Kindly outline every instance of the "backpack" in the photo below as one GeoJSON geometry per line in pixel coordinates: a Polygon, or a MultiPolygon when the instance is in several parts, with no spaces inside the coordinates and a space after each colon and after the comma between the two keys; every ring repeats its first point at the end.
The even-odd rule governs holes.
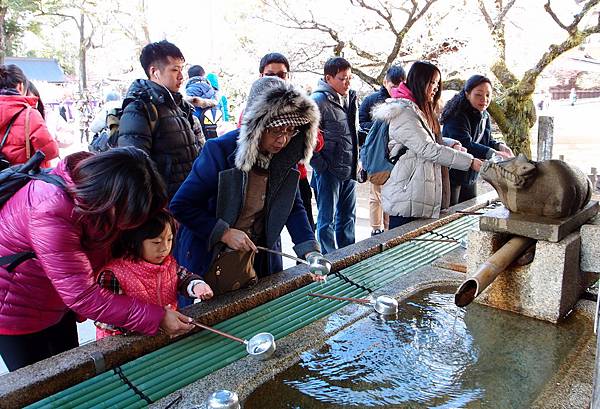
{"type": "Polygon", "coordinates": [[[117,146],[119,123],[123,111],[122,108],[115,108],[107,111],[105,127],[99,132],[95,134],[89,145],[89,152],[98,153],[106,151],[109,149],[117,146]]]}
{"type": "Polygon", "coordinates": [[[112,109],[107,112],[105,127],[94,136],[88,147],[90,152],[97,153],[104,152],[111,148],[117,147],[118,143],[119,129],[119,123],[122,115],[127,105],[135,100],[139,100],[143,103],[150,126],[151,133],[155,131],[158,120],[158,111],[150,96],[145,92],[135,93],[134,98],[129,98],[125,100],[122,107],[112,109]]]}
{"type": "Polygon", "coordinates": [[[394,166],[398,160],[408,149],[405,147],[400,148],[396,154],[392,156],[388,147],[389,137],[389,125],[386,121],[376,120],[373,124],[367,135],[364,143],[360,150],[360,159],[362,164],[362,168],[367,172],[367,179],[375,185],[382,185],[387,181],[394,166]]]}
{"type": "Polygon", "coordinates": [[[198,117],[201,125],[202,131],[206,139],[207,140],[218,136],[217,132],[218,122],[222,119],[223,115],[221,111],[218,106],[213,107],[209,107],[203,108],[196,107],[194,115],[198,117]],[[213,108],[215,110],[215,114],[213,117],[213,108]]]}
{"type": "MultiPolygon", "coordinates": [[[[44,162],[45,156],[43,152],[38,150],[28,161],[23,164],[15,165],[0,171],[0,208],[19,190],[32,180],[40,180],[58,186],[62,189],[66,189],[66,185],[63,179],[59,176],[54,174],[50,174],[50,169],[40,169],[40,165],[44,162]]],[[[7,256],[0,257],[0,265],[4,265],[8,264],[7,271],[11,271],[18,265],[28,259],[36,257],[34,252],[25,252],[17,253],[7,256]]]]}

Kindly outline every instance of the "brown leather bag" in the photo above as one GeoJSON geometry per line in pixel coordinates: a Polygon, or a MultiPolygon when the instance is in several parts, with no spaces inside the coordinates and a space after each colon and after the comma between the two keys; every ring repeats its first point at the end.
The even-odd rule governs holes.
{"type": "Polygon", "coordinates": [[[203,278],[213,291],[214,295],[217,295],[252,286],[256,284],[258,280],[256,273],[253,267],[255,253],[251,251],[239,251],[227,248],[219,252],[219,253],[207,272],[203,278]]]}

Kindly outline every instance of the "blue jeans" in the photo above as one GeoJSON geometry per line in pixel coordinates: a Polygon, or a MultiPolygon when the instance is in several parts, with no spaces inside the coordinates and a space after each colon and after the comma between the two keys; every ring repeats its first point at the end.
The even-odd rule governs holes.
{"type": "Polygon", "coordinates": [[[317,237],[320,243],[323,254],[328,253],[351,244],[355,243],[356,201],[356,181],[351,179],[342,181],[328,171],[321,173],[314,171],[312,182],[315,188],[316,198],[318,211],[317,224],[317,237]]]}

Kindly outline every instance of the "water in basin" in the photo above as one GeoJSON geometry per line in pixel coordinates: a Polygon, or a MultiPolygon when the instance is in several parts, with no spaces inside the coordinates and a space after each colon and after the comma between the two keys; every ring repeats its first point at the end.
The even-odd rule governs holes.
{"type": "Polygon", "coordinates": [[[245,402],[244,408],[382,408],[528,408],[579,340],[590,335],[587,321],[572,316],[559,326],[472,303],[466,310],[455,307],[453,303],[453,287],[421,291],[400,304],[398,320],[382,321],[375,313],[329,339],[320,350],[303,353],[300,362],[280,374],[254,391],[245,402]]]}

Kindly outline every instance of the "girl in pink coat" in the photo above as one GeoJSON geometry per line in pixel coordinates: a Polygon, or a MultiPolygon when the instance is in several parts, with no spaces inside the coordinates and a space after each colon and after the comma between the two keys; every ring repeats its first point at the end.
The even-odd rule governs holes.
{"type": "MultiPolygon", "coordinates": [[[[125,294],[144,302],[161,306],[166,308],[177,309],[177,293],[202,300],[206,300],[214,296],[211,288],[197,275],[178,265],[171,253],[175,229],[175,223],[173,217],[164,209],[137,229],[124,232],[121,238],[113,251],[115,258],[102,269],[97,280],[100,286],[107,289],[116,294],[125,294]]],[[[123,333],[123,329],[97,321],[96,339],[100,339],[109,336],[123,333]]]]}
{"type": "Polygon", "coordinates": [[[139,227],[166,205],[167,198],[165,186],[151,159],[141,150],[131,147],[114,149],[97,155],[81,152],[66,157],[51,173],[61,177],[67,186],[63,188],[38,180],[32,180],[12,196],[0,209],[0,257],[25,252],[35,252],[35,258],[27,260],[10,270],[7,265],[0,265],[0,353],[9,370],[15,370],[77,346],[76,316],[104,322],[148,335],[156,334],[160,329],[170,335],[178,335],[191,330],[190,318],[158,305],[146,303],[124,295],[117,295],[99,286],[94,279],[94,273],[109,261],[111,247],[122,231],[139,227]]]}

